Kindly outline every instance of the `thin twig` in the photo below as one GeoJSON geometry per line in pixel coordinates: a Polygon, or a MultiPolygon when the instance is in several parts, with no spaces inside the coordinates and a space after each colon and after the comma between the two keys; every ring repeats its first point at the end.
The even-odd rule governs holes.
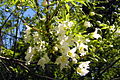
{"type": "Polygon", "coordinates": [[[34,30],[42,33],[47,34],[47,32],[41,30],[34,27],[30,25],[24,20],[22,18],[18,17],[23,23],[27,25],[34,30]]]}
{"type": "Polygon", "coordinates": [[[120,60],[120,58],[119,58],[113,62],[108,66],[104,69],[103,68],[103,72],[102,70],[98,76],[96,76],[95,80],[97,80],[97,78],[98,78],[110,68],[112,68],[112,66],[120,60]]]}
{"type": "Polygon", "coordinates": [[[25,61],[21,61],[17,59],[13,59],[6,57],[0,56],[0,59],[5,60],[11,61],[9,60],[16,62],[25,63],[25,61]]]}
{"type": "Polygon", "coordinates": [[[35,4],[36,4],[37,12],[36,12],[38,17],[41,18],[42,18],[41,14],[40,13],[38,0],[34,0],[35,4]]]}
{"type": "Polygon", "coordinates": [[[17,39],[19,26],[18,23],[19,25],[19,19],[17,19],[17,23],[15,36],[14,45],[14,49],[13,58],[14,58],[16,50],[17,43],[17,39]]]}
{"type": "Polygon", "coordinates": [[[9,73],[12,73],[7,66],[2,60],[1,62],[6,69],[9,73]]]}
{"type": "Polygon", "coordinates": [[[120,58],[119,58],[113,62],[103,70],[100,74],[101,75],[110,68],[116,63],[120,60],[120,58]]]}
{"type": "Polygon", "coordinates": [[[3,27],[4,27],[8,20],[12,15],[12,13],[10,13],[10,14],[5,21],[2,26],[3,27]]]}
{"type": "Polygon", "coordinates": [[[36,77],[49,79],[50,80],[57,80],[52,78],[51,77],[45,76],[40,75],[32,72],[25,64],[25,61],[21,61],[16,59],[12,59],[7,57],[0,56],[0,59],[3,60],[10,61],[15,63],[19,65],[28,71],[28,73],[29,73],[34,76],[36,77]]]}
{"type": "MultiPolygon", "coordinates": [[[[16,37],[12,34],[9,34],[3,31],[0,33],[2,33],[11,37],[15,38],[16,37]]],[[[21,37],[17,37],[17,39],[21,39],[21,37]]]]}

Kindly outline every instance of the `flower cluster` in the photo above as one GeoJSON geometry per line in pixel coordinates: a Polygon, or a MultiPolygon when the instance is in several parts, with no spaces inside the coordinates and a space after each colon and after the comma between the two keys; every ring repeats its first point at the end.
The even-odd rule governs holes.
{"type": "Polygon", "coordinates": [[[32,34],[31,29],[33,28],[30,28],[27,24],[26,26],[27,28],[25,32],[26,34],[24,36],[24,40],[27,44],[27,41],[30,45],[26,53],[25,60],[26,58],[26,64],[30,64],[30,63],[32,60],[33,56],[37,53],[41,55],[43,54],[40,54],[46,50],[45,44],[46,46],[47,43],[46,42],[42,40],[42,36],[37,32],[33,32],[32,34]]]}
{"type": "MultiPolygon", "coordinates": [[[[82,75],[80,76],[84,76],[90,71],[86,70],[90,67],[88,67],[90,62],[88,61],[84,62],[80,62],[81,57],[86,55],[88,53],[88,49],[87,42],[91,41],[90,40],[82,36],[81,33],[76,33],[71,30],[74,29],[75,24],[71,21],[72,22],[66,21],[61,22],[63,23],[59,22],[58,21],[58,25],[53,27],[54,28],[50,29],[50,33],[55,32],[56,39],[56,43],[53,47],[54,52],[58,52],[62,54],[60,56],[59,54],[54,63],[55,64],[56,64],[60,65],[60,69],[66,68],[72,66],[69,64],[79,64],[79,65],[76,70],[78,74],[82,75]]],[[[25,56],[26,62],[27,64],[31,64],[29,63],[31,62],[34,55],[38,54],[40,55],[40,59],[39,59],[37,64],[41,66],[42,66],[43,70],[45,68],[45,64],[49,63],[50,61],[52,62],[48,55],[50,55],[50,53],[47,53],[47,49],[46,49],[50,44],[46,42],[38,32],[33,32],[32,35],[30,29],[31,29],[28,25],[27,27],[26,25],[27,29],[25,32],[26,33],[25,37],[25,40],[26,42],[29,41],[32,43],[32,46],[29,47],[26,53],[26,58],[25,56]],[[28,39],[29,38],[31,39],[28,39]]],[[[89,24],[88,26],[90,26],[89,24]]],[[[51,36],[53,36],[52,34],[51,36]]]]}

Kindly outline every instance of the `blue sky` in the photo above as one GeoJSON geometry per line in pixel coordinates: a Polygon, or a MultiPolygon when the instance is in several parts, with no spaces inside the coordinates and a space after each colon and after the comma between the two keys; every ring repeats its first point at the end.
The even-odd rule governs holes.
{"type": "MultiPolygon", "coordinates": [[[[35,11],[34,11],[30,8],[26,10],[24,14],[25,17],[33,17],[35,15],[35,11]]],[[[8,44],[13,44],[13,42],[9,43],[10,38],[12,38],[14,41],[14,38],[10,37],[12,36],[7,35],[4,37],[8,40],[2,42],[6,45],[8,46],[5,46],[9,48],[12,47],[8,44]]],[[[22,31],[23,27],[23,24],[22,21],[19,27],[20,29],[18,33],[18,37],[20,37],[20,36],[19,32],[22,31]]],[[[40,6],[43,1],[44,0],[42,0],[38,0],[39,4],[40,6]]],[[[7,18],[7,17],[11,14],[7,13],[5,14],[6,16],[6,20],[7,18]]],[[[2,6],[0,9],[1,11],[2,6]]],[[[16,30],[14,33],[15,35],[16,30]]],[[[14,5],[13,8],[14,10],[14,5]]],[[[1,19],[1,15],[0,17],[1,19]]],[[[10,32],[9,34],[11,34],[10,32]]],[[[3,5],[3,7],[4,7],[4,6],[3,5]]],[[[1,21],[1,20],[0,19],[0,21],[1,21]]],[[[24,27],[25,27],[25,26],[24,25],[24,27]]]]}
{"type": "MultiPolygon", "coordinates": [[[[28,10],[24,13],[24,16],[29,16],[33,17],[33,16],[35,13],[33,10],[29,8],[30,9],[26,9],[28,10]]],[[[42,0],[38,0],[39,4],[40,6],[43,1],[44,0],[42,0]]]]}

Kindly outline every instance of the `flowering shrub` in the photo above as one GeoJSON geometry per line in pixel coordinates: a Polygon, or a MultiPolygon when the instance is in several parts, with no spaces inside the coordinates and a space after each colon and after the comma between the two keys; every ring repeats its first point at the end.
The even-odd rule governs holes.
{"type": "Polygon", "coordinates": [[[119,5],[120,1],[116,0],[106,0],[102,1],[98,0],[11,0],[2,0],[0,6],[1,19],[0,24],[1,22],[0,29],[0,69],[0,73],[1,79],[8,79],[6,80],[12,79],[19,80],[17,79],[24,80],[33,79],[33,80],[37,78],[43,80],[45,79],[50,80],[56,80],[54,79],[61,80],[112,80],[117,77],[119,77],[120,69],[119,70],[120,60],[120,54],[119,56],[120,48],[120,30],[119,26],[120,18],[120,12],[119,5]],[[3,37],[3,43],[1,42],[3,37]],[[22,30],[23,28],[23,32],[21,32],[22,30]]]}
{"type": "Polygon", "coordinates": [[[87,70],[90,62],[88,61],[80,61],[81,57],[86,55],[88,53],[88,49],[87,42],[89,42],[89,39],[81,35],[81,32],[78,33],[74,32],[73,31],[75,24],[74,22],[70,21],[64,21],[62,22],[57,22],[58,24],[57,26],[51,25],[54,26],[50,29],[50,37],[54,38],[53,43],[52,41],[50,45],[47,41],[44,40],[44,37],[48,37],[48,35],[44,36],[41,35],[37,32],[31,32],[31,28],[26,25],[27,28],[25,32],[26,34],[24,35],[25,39],[25,42],[30,42],[31,45],[33,45],[29,47],[26,53],[25,60],[26,58],[26,64],[30,64],[31,61],[33,61],[34,56],[41,55],[39,60],[37,64],[41,66],[44,70],[45,64],[52,62],[53,64],[57,64],[60,65],[60,69],[67,68],[71,67],[71,63],[72,65],[77,64],[79,64],[78,68],[76,70],[81,76],[85,76],[89,71],[87,70]],[[57,55],[57,58],[56,58],[54,62],[50,57],[50,55],[57,55]],[[54,43],[55,43],[52,47],[51,45],[54,43]],[[58,53],[61,55],[58,55],[56,54],[58,53]],[[49,46],[51,46],[50,49],[49,46]],[[48,50],[49,49],[51,50],[48,50]]]}
{"type": "MultiPolygon", "coordinates": [[[[30,45],[26,53],[25,60],[26,58],[26,64],[30,64],[33,61],[37,61],[37,65],[40,65],[44,70],[46,64],[55,64],[59,65],[61,71],[66,68],[73,68],[74,65],[77,65],[74,69],[75,72],[82,76],[85,76],[89,71],[89,66],[91,59],[98,61],[95,57],[93,58],[90,57],[89,62],[88,59],[83,59],[86,58],[88,54],[89,55],[96,56],[98,59],[99,57],[95,55],[98,46],[99,49],[99,45],[97,44],[101,44],[103,41],[103,34],[104,36],[103,30],[108,28],[110,26],[107,24],[103,23],[100,21],[96,21],[92,22],[93,19],[89,20],[87,16],[88,14],[84,9],[80,9],[82,14],[82,10],[87,15],[83,15],[81,14],[80,18],[79,18],[75,16],[74,18],[70,17],[74,15],[69,13],[70,8],[69,5],[66,4],[65,6],[69,14],[65,15],[67,13],[63,11],[63,13],[64,15],[61,14],[64,7],[62,9],[58,9],[62,11],[60,13],[59,11],[57,18],[56,16],[52,16],[54,17],[50,19],[55,21],[51,22],[50,24],[47,16],[43,16],[45,17],[40,19],[43,21],[48,21],[49,24],[43,23],[42,27],[39,27],[38,30],[34,30],[34,28],[30,27],[27,24],[26,26],[27,28],[25,32],[24,39],[26,43],[27,41],[30,45]],[[101,27],[95,27],[96,25],[101,27]],[[79,21],[79,20],[81,20],[80,24],[79,21]],[[94,23],[95,22],[97,23],[94,23]]],[[[89,13],[89,17],[91,18],[92,17],[97,16],[101,18],[104,17],[100,14],[98,14],[92,11],[92,12],[89,13]]],[[[74,5],[78,5],[72,1],[66,0],[66,2],[70,2],[74,5]]],[[[79,2],[85,5],[84,1],[81,1],[79,2]]],[[[112,25],[110,28],[110,29],[114,30],[112,25]]],[[[45,6],[44,4],[44,8],[47,4],[47,2],[45,6]]],[[[77,13],[76,14],[77,16],[77,13]]],[[[105,62],[105,59],[104,60],[105,62]]]]}

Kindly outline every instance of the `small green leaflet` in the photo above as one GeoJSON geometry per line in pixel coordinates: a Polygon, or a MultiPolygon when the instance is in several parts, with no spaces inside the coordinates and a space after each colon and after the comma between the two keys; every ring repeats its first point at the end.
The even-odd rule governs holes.
{"type": "Polygon", "coordinates": [[[85,1],[89,1],[87,0],[65,0],[66,2],[70,2],[74,5],[77,6],[77,4],[73,2],[75,1],[76,2],[80,2],[82,4],[86,5],[85,2],[85,1]]]}

